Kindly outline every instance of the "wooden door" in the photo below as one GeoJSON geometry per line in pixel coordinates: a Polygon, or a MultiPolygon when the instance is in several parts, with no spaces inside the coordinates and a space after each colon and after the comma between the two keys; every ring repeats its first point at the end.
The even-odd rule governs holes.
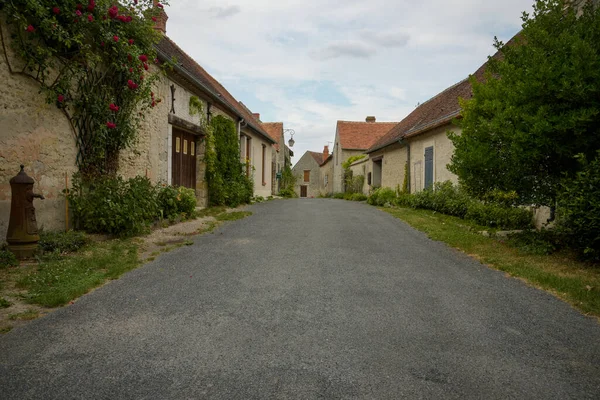
{"type": "Polygon", "coordinates": [[[173,128],[172,141],[172,186],[182,186],[194,189],[196,188],[196,179],[197,143],[195,135],[179,130],[173,128]]]}
{"type": "Polygon", "coordinates": [[[431,189],[433,186],[433,181],[434,175],[433,171],[434,163],[433,164],[434,148],[432,147],[427,147],[424,154],[425,174],[424,178],[425,184],[425,189],[431,189]]]}
{"type": "Polygon", "coordinates": [[[305,185],[303,185],[299,188],[301,188],[301,192],[300,197],[302,198],[306,198],[307,196],[307,186],[305,185]]]}

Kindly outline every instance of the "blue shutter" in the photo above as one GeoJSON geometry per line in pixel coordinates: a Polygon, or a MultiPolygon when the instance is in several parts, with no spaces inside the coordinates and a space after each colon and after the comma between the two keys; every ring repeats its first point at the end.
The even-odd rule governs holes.
{"type": "Polygon", "coordinates": [[[425,160],[425,189],[431,189],[433,186],[433,155],[434,147],[426,147],[424,156],[425,160]]]}

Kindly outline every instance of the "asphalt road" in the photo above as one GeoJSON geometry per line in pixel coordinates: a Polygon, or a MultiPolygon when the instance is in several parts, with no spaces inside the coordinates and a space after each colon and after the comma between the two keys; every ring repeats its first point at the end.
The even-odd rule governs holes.
{"type": "Polygon", "coordinates": [[[176,250],[80,299],[74,304],[0,337],[0,399],[324,399],[473,398],[572,399],[600,398],[600,325],[552,296],[489,269],[438,242],[434,242],[389,215],[367,205],[335,200],[310,199],[269,202],[251,207],[255,215],[194,239],[194,245],[176,250]]]}

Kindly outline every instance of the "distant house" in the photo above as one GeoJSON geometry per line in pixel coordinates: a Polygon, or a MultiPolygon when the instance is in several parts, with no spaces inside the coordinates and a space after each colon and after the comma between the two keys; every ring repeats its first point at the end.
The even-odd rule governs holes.
{"type": "Polygon", "coordinates": [[[333,154],[329,154],[329,146],[325,146],[323,151],[322,162],[320,166],[320,179],[319,190],[320,194],[327,195],[333,194],[333,154]]]}
{"type": "Polygon", "coordinates": [[[291,166],[291,158],[294,154],[289,147],[285,144],[284,129],[284,124],[281,122],[270,122],[272,123],[261,122],[261,126],[275,142],[272,146],[272,172],[271,191],[273,195],[278,195],[280,188],[280,179],[282,171],[287,166],[291,166]]]}
{"type": "Polygon", "coordinates": [[[332,189],[334,193],[340,192],[344,192],[344,177],[342,163],[352,156],[363,154],[368,149],[376,142],[398,124],[397,122],[376,122],[375,116],[368,116],[364,122],[348,121],[337,121],[332,164],[332,181],[333,185],[332,189]]]}
{"type": "Polygon", "coordinates": [[[321,185],[321,166],[324,162],[324,153],[307,151],[294,166],[292,170],[293,173],[296,178],[296,185],[295,190],[297,195],[302,198],[319,196],[321,185]]]}

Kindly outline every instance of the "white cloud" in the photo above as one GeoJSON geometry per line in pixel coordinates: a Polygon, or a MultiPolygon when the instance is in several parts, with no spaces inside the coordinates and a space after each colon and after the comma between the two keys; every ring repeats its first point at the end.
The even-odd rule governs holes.
{"type": "Polygon", "coordinates": [[[531,10],[532,0],[504,0],[500,2],[475,0],[425,0],[418,2],[406,0],[284,0],[235,0],[235,5],[224,5],[219,1],[178,0],[168,7],[168,33],[182,48],[225,85],[232,94],[262,116],[263,120],[282,120],[288,127],[296,129],[296,160],[306,149],[320,151],[327,141],[333,141],[337,119],[364,120],[366,115],[376,115],[378,121],[398,120],[414,109],[414,105],[424,101],[475,71],[494,50],[492,44],[495,35],[506,41],[520,29],[522,11],[531,10]],[[290,88],[302,87],[305,82],[325,82],[336,88],[348,99],[350,104],[336,105],[320,98],[301,95],[290,88]],[[243,18],[235,17],[243,9],[243,18]]]}
{"type": "Polygon", "coordinates": [[[237,14],[241,12],[241,8],[236,5],[232,5],[234,6],[222,7],[212,7],[207,11],[210,13],[216,18],[219,19],[224,19],[232,16],[237,14]]]}

